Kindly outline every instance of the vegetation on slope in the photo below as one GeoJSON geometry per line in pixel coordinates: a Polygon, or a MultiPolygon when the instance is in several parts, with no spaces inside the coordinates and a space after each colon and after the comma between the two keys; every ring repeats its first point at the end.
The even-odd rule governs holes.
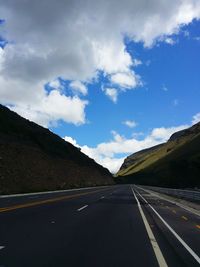
{"type": "Polygon", "coordinates": [[[0,194],[49,190],[63,189],[77,187],[112,184],[113,180],[109,171],[101,166],[84,154],[77,148],[72,145],[50,131],[40,126],[21,117],[0,104],[0,194]]]}
{"type": "Polygon", "coordinates": [[[127,158],[119,171],[117,178],[118,182],[132,182],[142,184],[173,187],[200,187],[200,123],[199,123],[185,130],[176,133],[172,135],[168,142],[164,144],[133,154],[127,158]]]}

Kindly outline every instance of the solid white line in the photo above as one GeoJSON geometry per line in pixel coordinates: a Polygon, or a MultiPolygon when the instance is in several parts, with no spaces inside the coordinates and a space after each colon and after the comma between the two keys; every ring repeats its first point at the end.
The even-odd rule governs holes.
{"type": "Polygon", "coordinates": [[[160,267],[166,267],[168,266],[166,262],[158,244],[152,231],[144,213],[141,206],[139,201],[132,187],[131,186],[132,191],[137,203],[139,210],[145,226],[147,233],[153,249],[158,263],[160,267]]]}
{"type": "Polygon", "coordinates": [[[6,247],[4,246],[0,246],[0,250],[6,247]]]}
{"type": "Polygon", "coordinates": [[[85,190],[99,188],[110,187],[108,186],[96,186],[94,187],[90,187],[70,189],[63,190],[47,191],[42,192],[28,193],[19,194],[5,195],[0,195],[0,198],[7,198],[16,197],[27,196],[42,195],[56,193],[61,193],[75,191],[85,190]]]}
{"type": "MultiPolygon", "coordinates": [[[[193,257],[200,265],[200,259],[198,255],[188,246],[185,242],[172,228],[163,218],[147,201],[149,207],[150,207],[159,218],[164,224],[178,240],[184,247],[193,257]]],[[[141,198],[144,199],[143,195],[142,197],[141,195],[138,191],[136,191],[141,198]]]]}
{"type": "Polygon", "coordinates": [[[176,202],[165,198],[165,197],[160,196],[152,191],[153,190],[148,190],[135,185],[136,188],[137,186],[137,188],[142,190],[155,196],[158,198],[159,198],[175,205],[180,207],[185,210],[193,214],[194,215],[196,215],[200,217],[200,214],[196,212],[195,211],[188,208],[179,203],[176,202]]]}
{"type": "Polygon", "coordinates": [[[87,207],[89,206],[87,205],[86,205],[82,207],[77,210],[78,211],[80,211],[86,208],[87,207]]]}

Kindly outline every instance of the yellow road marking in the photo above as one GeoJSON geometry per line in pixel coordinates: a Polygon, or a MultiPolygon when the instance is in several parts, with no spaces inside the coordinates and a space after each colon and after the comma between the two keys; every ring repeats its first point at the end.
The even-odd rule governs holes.
{"type": "MultiPolygon", "coordinates": [[[[175,237],[184,247],[190,254],[199,264],[200,266],[200,258],[185,242],[174,230],[163,218],[151,205],[147,202],[148,207],[150,207],[158,217],[168,229],[175,237]]],[[[138,192],[137,192],[140,197],[146,201],[144,197],[138,192]]],[[[161,265],[162,267],[164,266],[162,265],[161,265]]]]}
{"type": "Polygon", "coordinates": [[[72,199],[78,197],[90,194],[101,191],[105,190],[107,189],[103,189],[99,190],[96,190],[91,192],[81,193],[73,195],[64,196],[60,197],[38,201],[21,204],[16,205],[7,207],[0,208],[0,213],[14,210],[22,208],[25,208],[39,205],[53,203],[59,201],[68,199],[72,199]]]}
{"type": "Polygon", "coordinates": [[[188,220],[188,218],[184,216],[182,216],[180,217],[186,221],[188,220]]]}
{"type": "Polygon", "coordinates": [[[197,228],[200,229],[200,225],[196,225],[197,228]]]}

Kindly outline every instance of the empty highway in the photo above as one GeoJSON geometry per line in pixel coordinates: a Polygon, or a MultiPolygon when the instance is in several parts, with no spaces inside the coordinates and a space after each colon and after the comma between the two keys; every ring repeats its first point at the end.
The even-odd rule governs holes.
{"type": "Polygon", "coordinates": [[[71,267],[75,266],[92,267],[152,267],[167,266],[171,267],[200,266],[200,217],[174,204],[150,194],[142,189],[132,185],[118,185],[114,186],[94,188],[44,194],[36,194],[13,197],[0,198],[0,267],[61,267],[71,267]]]}

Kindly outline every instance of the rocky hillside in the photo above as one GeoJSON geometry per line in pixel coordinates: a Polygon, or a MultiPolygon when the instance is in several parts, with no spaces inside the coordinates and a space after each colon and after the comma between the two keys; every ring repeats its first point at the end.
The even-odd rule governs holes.
{"type": "Polygon", "coordinates": [[[200,122],[191,127],[173,134],[167,142],[163,144],[138,152],[126,158],[117,175],[116,181],[121,182],[127,182],[161,186],[178,187],[200,187],[200,122]]]}
{"type": "Polygon", "coordinates": [[[21,117],[0,104],[0,194],[3,194],[52,190],[64,189],[78,187],[113,184],[113,179],[109,171],[101,166],[84,154],[77,148],[72,145],[50,131],[40,126],[21,117]]]}

